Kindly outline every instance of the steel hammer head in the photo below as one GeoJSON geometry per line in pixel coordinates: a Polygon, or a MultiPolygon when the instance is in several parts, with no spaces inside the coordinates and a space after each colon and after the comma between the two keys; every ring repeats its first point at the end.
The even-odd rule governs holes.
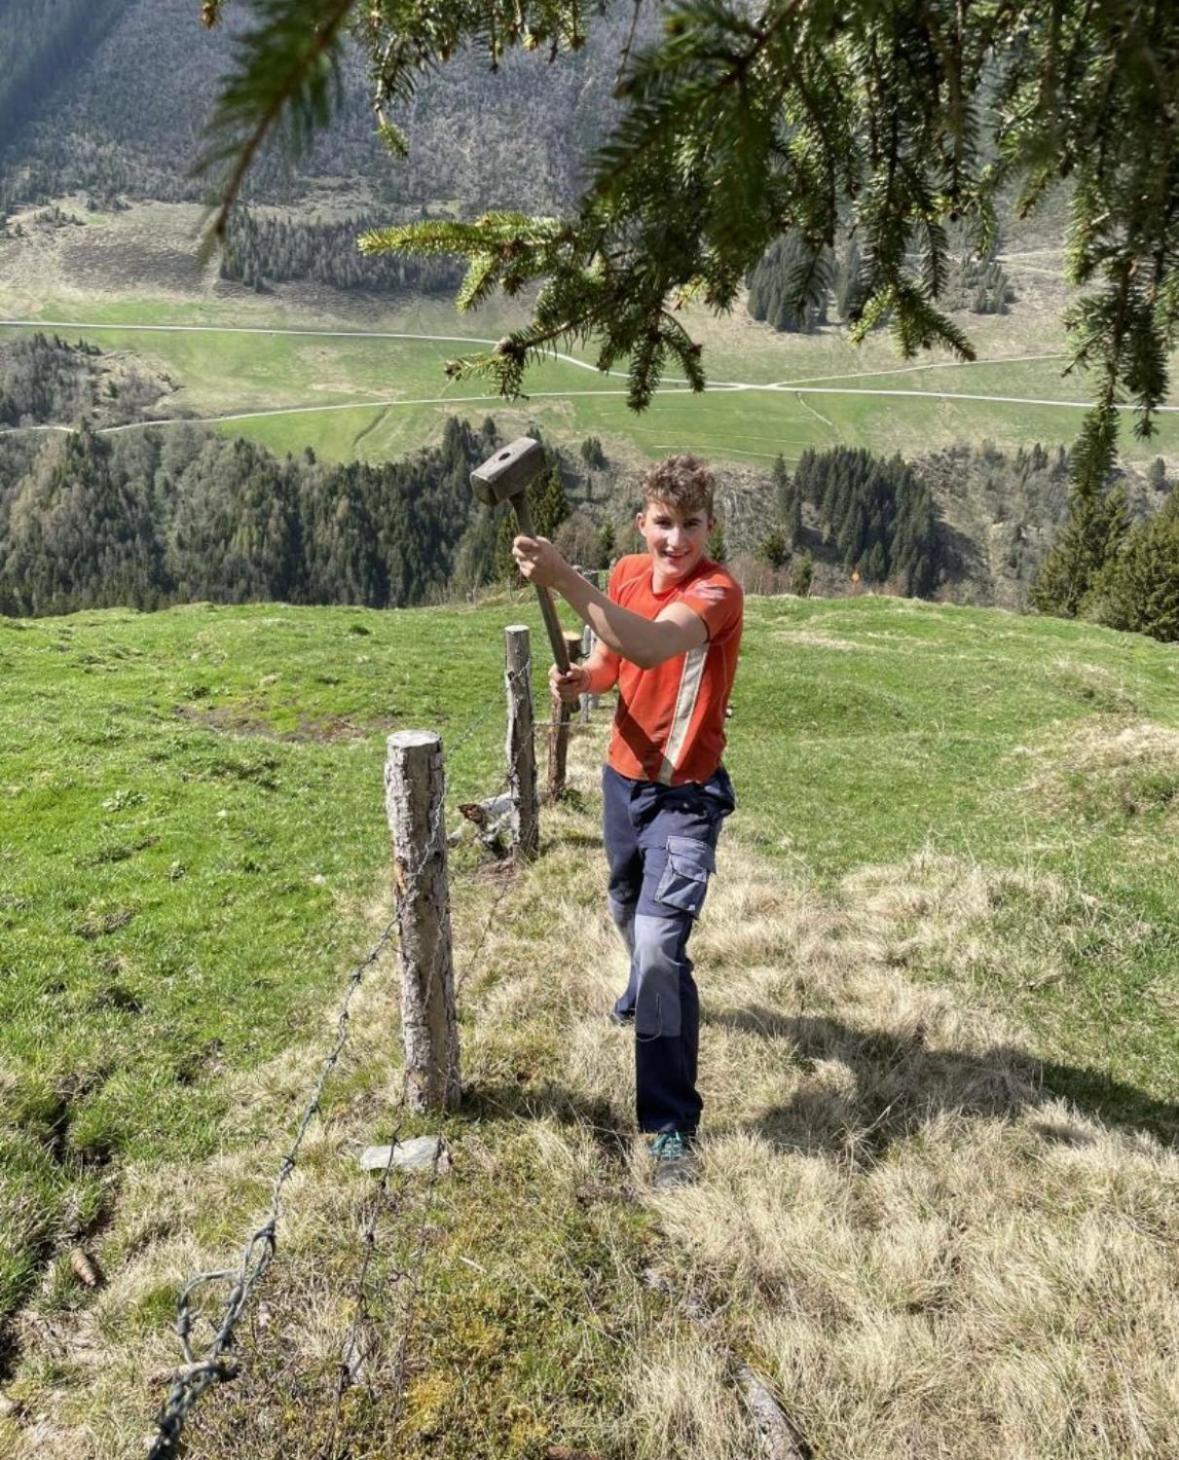
{"type": "Polygon", "coordinates": [[[516,439],[472,471],[470,478],[472,490],[478,500],[490,506],[522,495],[533,480],[544,471],[545,457],[542,444],[532,438],[525,436],[516,439]]]}

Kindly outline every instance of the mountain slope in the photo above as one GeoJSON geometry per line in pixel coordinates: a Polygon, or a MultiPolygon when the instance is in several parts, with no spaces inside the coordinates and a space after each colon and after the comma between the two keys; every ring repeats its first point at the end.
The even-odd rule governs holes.
{"type": "MultiPolygon", "coordinates": [[[[167,200],[203,200],[209,183],[191,175],[220,79],[232,62],[233,27],[245,24],[245,12],[227,6],[225,25],[206,32],[196,0],[139,0],[71,8],[62,16],[39,0],[18,0],[9,24],[21,37],[20,53],[0,75],[0,115],[8,118],[0,164],[9,198],[58,196],[80,190],[103,200],[123,194],[167,200]]],[[[607,17],[583,51],[550,65],[544,55],[510,54],[494,74],[483,54],[465,54],[423,82],[404,122],[411,139],[409,162],[395,163],[374,136],[361,56],[353,51],[345,62],[345,103],[332,129],[320,138],[309,161],[292,177],[277,147],[270,147],[251,174],[250,197],[287,202],[314,196],[327,207],[377,201],[387,208],[400,204],[411,216],[421,204],[476,212],[490,206],[549,211],[569,204],[577,189],[581,157],[601,135],[614,107],[609,97],[617,55],[630,15],[607,17]]]]}

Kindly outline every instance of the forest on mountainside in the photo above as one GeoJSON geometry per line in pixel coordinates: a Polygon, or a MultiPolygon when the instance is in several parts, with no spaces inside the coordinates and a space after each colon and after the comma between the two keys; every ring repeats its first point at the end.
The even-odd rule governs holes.
{"type": "Polygon", "coordinates": [[[77,425],[86,417],[93,424],[112,425],[141,420],[174,386],[170,380],[150,372],[139,360],[111,355],[84,340],[72,345],[60,337],[37,333],[0,342],[0,429],[43,424],[77,425]]]}
{"type": "Polygon", "coordinates": [[[450,295],[458,288],[465,270],[460,261],[444,257],[421,257],[398,254],[361,254],[356,242],[361,233],[382,226],[384,219],[372,214],[353,215],[336,222],[310,222],[266,216],[240,206],[230,212],[219,275],[257,290],[285,281],[307,281],[340,289],[387,293],[413,292],[430,295],[450,295]]]}
{"type": "Polygon", "coordinates": [[[825,528],[826,544],[838,554],[848,571],[858,571],[862,581],[877,584],[890,583],[904,596],[929,597],[938,583],[941,538],[938,517],[929,489],[899,455],[884,460],[861,448],[838,447],[821,452],[809,448],[801,456],[789,488],[798,502],[812,505],[825,528]]]}
{"type": "MultiPolygon", "coordinates": [[[[249,17],[229,6],[222,25],[211,31],[202,28],[198,0],[61,0],[8,0],[0,79],[0,214],[19,203],[38,202],[80,191],[104,207],[120,197],[205,201],[211,183],[192,174],[220,79],[230,68],[235,32],[249,17]]],[[[303,164],[292,170],[279,147],[267,146],[250,173],[246,197],[289,206],[314,196],[324,208],[380,206],[385,218],[416,217],[422,204],[474,214],[491,207],[548,213],[571,204],[581,187],[583,162],[602,138],[616,108],[611,96],[620,48],[632,18],[620,10],[596,25],[583,50],[550,67],[546,52],[508,55],[494,71],[486,54],[476,50],[455,57],[444,70],[424,75],[412,104],[392,114],[410,138],[408,159],[395,161],[376,137],[363,60],[352,48],[344,61],[344,105],[303,164]]],[[[640,17],[639,36],[656,21],[640,17]]]]}
{"type": "Polygon", "coordinates": [[[451,418],[440,445],[396,463],[324,465],[309,452],[280,459],[250,441],[225,439],[205,427],[186,425],[104,436],[87,429],[45,441],[19,435],[0,439],[0,613],[34,617],[118,604],[152,610],[175,602],[280,600],[295,603],[353,603],[390,608],[425,602],[448,587],[462,538],[482,513],[470,495],[469,472],[495,445],[493,423],[482,434],[451,418]]]}

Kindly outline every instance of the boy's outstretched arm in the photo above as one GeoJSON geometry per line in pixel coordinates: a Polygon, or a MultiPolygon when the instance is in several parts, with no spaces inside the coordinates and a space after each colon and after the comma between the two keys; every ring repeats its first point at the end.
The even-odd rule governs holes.
{"type": "Polygon", "coordinates": [[[671,604],[653,621],[624,609],[574,571],[548,539],[519,536],[513,542],[513,555],[523,576],[539,586],[552,588],[559,592],[611,652],[643,668],[650,668],[707,642],[708,632],[703,620],[686,604],[671,604]]]}

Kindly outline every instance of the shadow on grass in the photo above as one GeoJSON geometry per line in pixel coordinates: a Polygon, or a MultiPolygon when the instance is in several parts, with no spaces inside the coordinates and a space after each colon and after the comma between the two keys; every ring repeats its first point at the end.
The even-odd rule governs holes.
{"type": "Polygon", "coordinates": [[[464,1087],[459,1116],[475,1121],[534,1120],[547,1116],[562,1125],[588,1128],[601,1153],[613,1162],[627,1162],[634,1124],[604,1097],[588,1100],[550,1081],[539,1084],[477,1083],[464,1087]]]}
{"type": "MultiPolygon", "coordinates": [[[[788,1017],[762,1006],[710,1012],[707,1021],[793,1045],[792,1058],[805,1069],[821,1061],[838,1061],[853,1072],[855,1090],[824,1086],[802,1090],[789,1102],[765,1112],[754,1126],[777,1147],[797,1151],[851,1145],[867,1163],[879,1158],[893,1141],[909,1136],[935,1113],[1010,1119],[1061,1096],[1108,1125],[1151,1134],[1170,1146],[1179,1145],[1179,1107],[1097,1071],[1034,1058],[1016,1047],[996,1046],[978,1053],[928,1049],[920,1025],[908,1039],[885,1031],[858,1029],[827,1016],[788,1017]]],[[[1047,1119],[1037,1129],[1044,1139],[1083,1145],[1092,1139],[1083,1129],[1047,1119]]]]}

